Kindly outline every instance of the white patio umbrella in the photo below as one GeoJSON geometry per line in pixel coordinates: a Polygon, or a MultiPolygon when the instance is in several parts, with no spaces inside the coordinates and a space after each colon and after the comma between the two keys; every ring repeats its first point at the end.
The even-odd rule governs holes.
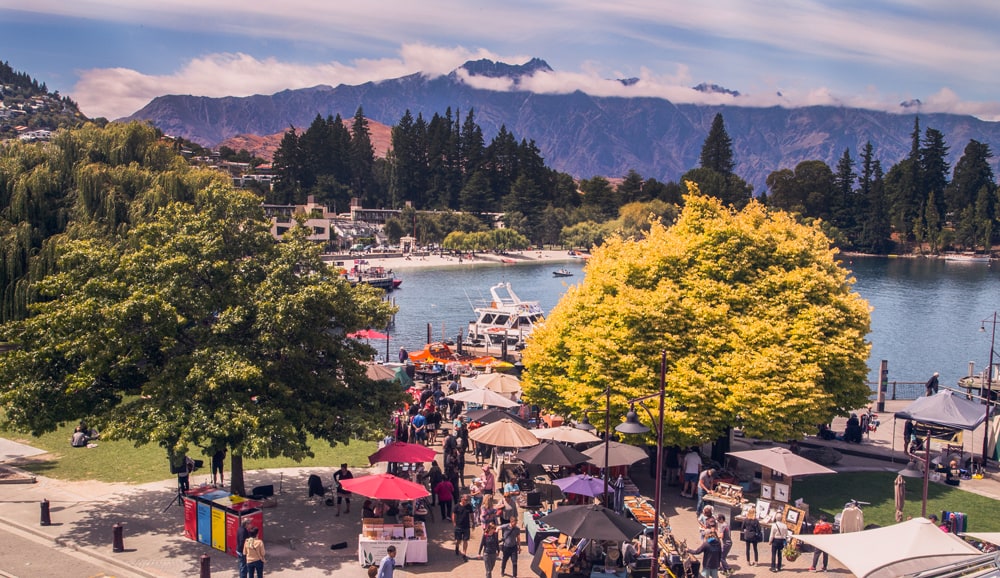
{"type": "Polygon", "coordinates": [[[475,376],[471,381],[475,387],[486,389],[502,394],[519,393],[522,391],[520,380],[514,376],[502,373],[485,373],[475,376]]]}
{"type": "Polygon", "coordinates": [[[763,466],[785,475],[794,477],[805,475],[837,473],[836,471],[800,456],[782,447],[775,447],[765,449],[734,452],[727,452],[733,457],[763,466]]]}
{"type": "Polygon", "coordinates": [[[449,399],[486,406],[491,406],[507,408],[519,405],[518,403],[510,399],[492,391],[485,389],[471,389],[447,396],[448,400],[449,399]]]}
{"type": "Polygon", "coordinates": [[[546,439],[568,443],[587,443],[596,441],[600,441],[600,438],[590,432],[569,426],[561,426],[554,428],[540,428],[532,430],[535,436],[539,439],[546,439]]]}

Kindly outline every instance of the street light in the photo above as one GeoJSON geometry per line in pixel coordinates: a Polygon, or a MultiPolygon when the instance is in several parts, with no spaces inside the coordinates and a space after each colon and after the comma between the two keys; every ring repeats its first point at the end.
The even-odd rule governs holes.
{"type": "Polygon", "coordinates": [[[605,389],[606,404],[604,410],[585,410],[582,412],[583,416],[575,427],[585,431],[593,431],[597,428],[589,423],[588,414],[599,411],[603,411],[605,415],[604,436],[604,465],[603,470],[604,494],[605,504],[607,501],[608,485],[608,471],[609,453],[610,431],[610,397],[611,391],[610,386],[605,389]]]}
{"type": "Polygon", "coordinates": [[[997,312],[995,311],[991,318],[981,320],[980,332],[985,333],[985,323],[991,321],[992,325],[991,342],[989,357],[989,363],[986,370],[985,383],[986,391],[984,396],[986,404],[985,417],[985,427],[982,460],[982,466],[985,471],[988,459],[988,445],[990,429],[990,409],[992,402],[991,382],[992,380],[996,330],[997,320],[997,312]]]}
{"type": "Polygon", "coordinates": [[[656,459],[654,489],[654,517],[652,555],[650,577],[659,577],[659,544],[660,512],[662,496],[663,454],[664,413],[665,391],[666,353],[664,349],[661,353],[659,383],[659,389],[658,393],[630,400],[631,406],[624,423],[618,425],[615,429],[622,433],[647,433],[651,429],[639,423],[633,404],[637,403],[645,409],[656,426],[657,441],[656,446],[656,459]],[[654,420],[652,414],[643,402],[654,397],[658,397],[659,418],[654,420]]]}

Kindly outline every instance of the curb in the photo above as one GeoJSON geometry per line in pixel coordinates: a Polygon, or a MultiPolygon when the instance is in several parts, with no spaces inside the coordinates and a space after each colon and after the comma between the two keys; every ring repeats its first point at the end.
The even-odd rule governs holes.
{"type": "MultiPolygon", "coordinates": [[[[59,536],[51,536],[34,528],[4,517],[0,517],[0,523],[21,532],[57,545],[72,550],[101,562],[129,572],[133,574],[147,578],[162,578],[161,575],[151,573],[120,560],[97,551],[92,548],[82,546],[59,536]]],[[[1,572],[0,576],[9,576],[1,572]]]]}

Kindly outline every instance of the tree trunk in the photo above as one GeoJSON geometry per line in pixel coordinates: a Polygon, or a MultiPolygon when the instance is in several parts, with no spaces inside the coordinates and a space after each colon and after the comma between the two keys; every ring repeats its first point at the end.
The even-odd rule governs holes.
{"type": "Polygon", "coordinates": [[[730,442],[731,428],[727,427],[726,432],[713,442],[711,458],[718,463],[724,468],[726,463],[727,458],[726,453],[730,451],[731,447],[730,442]]]}
{"type": "Polygon", "coordinates": [[[230,489],[231,494],[242,496],[246,496],[244,476],[243,461],[242,455],[231,454],[230,489]]]}

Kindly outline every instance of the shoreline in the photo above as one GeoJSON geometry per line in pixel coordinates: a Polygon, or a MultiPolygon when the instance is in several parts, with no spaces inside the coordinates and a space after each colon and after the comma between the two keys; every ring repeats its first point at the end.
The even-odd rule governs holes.
{"type": "Polygon", "coordinates": [[[449,255],[432,254],[422,255],[413,255],[408,259],[402,255],[384,256],[366,254],[348,257],[337,256],[335,260],[343,260],[347,262],[353,260],[366,260],[369,266],[376,267],[383,267],[388,270],[400,271],[404,270],[491,266],[516,266],[524,264],[554,264],[580,261],[585,259],[569,255],[567,251],[544,250],[540,251],[525,251],[500,255],[489,253],[478,253],[471,259],[463,257],[461,261],[456,257],[449,255]],[[504,259],[514,261],[508,263],[504,259]]]}

